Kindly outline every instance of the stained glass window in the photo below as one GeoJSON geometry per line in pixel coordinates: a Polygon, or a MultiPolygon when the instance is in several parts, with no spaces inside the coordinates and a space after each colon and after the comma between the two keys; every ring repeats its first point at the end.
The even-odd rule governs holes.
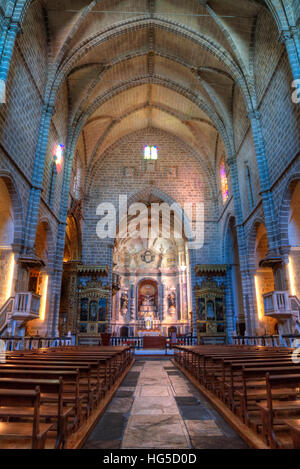
{"type": "Polygon", "coordinates": [[[225,166],[224,159],[221,160],[220,169],[220,178],[222,195],[223,203],[225,204],[227,201],[229,197],[229,190],[228,183],[225,166]]]}
{"type": "Polygon", "coordinates": [[[158,158],[158,151],[156,146],[145,146],[144,151],[144,159],[147,160],[157,160],[158,158]]]}

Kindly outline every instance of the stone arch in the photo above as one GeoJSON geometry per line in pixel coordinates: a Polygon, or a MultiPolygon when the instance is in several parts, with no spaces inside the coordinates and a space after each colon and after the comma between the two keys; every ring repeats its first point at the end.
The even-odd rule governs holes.
{"type": "Polygon", "coordinates": [[[290,177],[286,185],[281,202],[280,207],[278,221],[279,227],[280,245],[281,249],[290,245],[289,236],[289,227],[290,209],[292,198],[294,192],[296,187],[300,180],[300,173],[297,173],[290,177]]]}
{"type": "Polygon", "coordinates": [[[279,221],[281,248],[283,254],[286,255],[286,261],[288,264],[289,288],[291,295],[300,297],[300,274],[299,270],[300,262],[300,174],[297,173],[291,177],[286,185],[286,189],[283,196],[281,206],[280,208],[279,221]]]}
{"type": "MultiPolygon", "coordinates": [[[[105,140],[111,130],[118,124],[120,120],[131,115],[140,110],[145,109],[148,105],[143,104],[142,106],[135,107],[121,116],[120,116],[118,120],[114,121],[99,139],[96,144],[92,153],[88,167],[88,170],[91,170],[97,163],[97,157],[99,149],[105,140]]],[[[193,145],[186,141],[177,137],[173,132],[169,132],[174,138],[178,138],[178,140],[188,147],[191,152],[196,155],[197,158],[207,167],[207,171],[212,175],[213,171],[211,163],[208,158],[202,156],[201,151],[193,145]]],[[[169,109],[161,105],[152,105],[152,108],[160,110],[182,121],[183,117],[177,115],[175,111],[173,112],[169,109]]],[[[118,144],[120,140],[122,140],[123,136],[116,141],[111,144],[103,153],[103,155],[113,147],[118,144]]],[[[215,129],[214,125],[207,121],[208,125],[215,129]]],[[[188,125],[185,122],[184,125],[188,125]]],[[[131,134],[127,134],[126,137],[131,134]]]]}
{"type": "Polygon", "coordinates": [[[8,173],[0,172],[0,258],[0,308],[14,293],[14,288],[16,269],[16,262],[15,254],[20,252],[22,245],[22,231],[23,227],[22,220],[22,209],[16,188],[13,180],[8,173]]]}
{"type": "Polygon", "coordinates": [[[198,97],[197,95],[178,83],[159,76],[142,76],[126,82],[120,83],[95,99],[84,113],[82,113],[75,126],[72,137],[73,142],[73,146],[75,146],[80,133],[89,118],[100,106],[113,97],[129,89],[145,84],[155,84],[164,86],[180,94],[198,106],[203,112],[207,114],[214,124],[221,135],[227,152],[230,154],[232,149],[232,143],[225,126],[215,110],[205,100],[198,97]]]}
{"type": "MultiPolygon", "coordinates": [[[[163,131],[159,128],[153,127],[153,128],[170,136],[174,139],[178,141],[178,144],[183,145],[193,157],[197,159],[201,166],[202,173],[204,177],[204,180],[207,186],[206,188],[207,192],[207,198],[211,200],[216,198],[217,194],[217,190],[215,184],[215,177],[211,170],[206,161],[202,156],[200,152],[190,145],[185,141],[181,139],[174,134],[170,132],[163,131]]],[[[101,160],[100,161],[100,157],[95,163],[93,167],[90,167],[87,171],[85,181],[85,190],[87,195],[90,195],[90,191],[93,187],[92,180],[96,177],[97,173],[95,169],[101,160]],[[93,173],[93,177],[90,175],[93,173]]],[[[108,153],[108,152],[112,151],[125,140],[131,135],[133,135],[137,132],[146,130],[142,129],[137,131],[133,131],[131,134],[127,134],[123,136],[106,148],[101,157],[103,160],[108,153]]],[[[153,190],[155,189],[153,186],[153,190]]]]}
{"type": "Polygon", "coordinates": [[[14,231],[13,244],[20,249],[22,247],[24,240],[24,221],[23,208],[20,196],[15,182],[13,178],[9,172],[4,171],[0,171],[0,178],[4,183],[6,187],[10,197],[12,205],[13,211],[14,231]]]}
{"type": "Polygon", "coordinates": [[[253,280],[252,284],[256,299],[256,303],[255,307],[257,315],[257,335],[273,334],[276,332],[277,324],[277,320],[264,316],[264,308],[263,295],[270,292],[274,291],[275,287],[274,275],[273,270],[269,267],[260,267],[260,262],[266,255],[268,251],[268,241],[266,228],[264,222],[258,218],[253,223],[249,241],[249,262],[253,280]]]}
{"type": "MultiPolygon", "coordinates": [[[[127,198],[127,208],[131,204],[138,202],[142,199],[144,199],[147,197],[153,196],[158,199],[170,205],[170,206],[174,204],[179,205],[177,201],[172,197],[163,191],[155,187],[151,186],[144,190],[139,191],[127,198]]],[[[188,232],[187,237],[190,238],[192,237],[192,233],[189,220],[183,208],[181,207],[183,215],[184,222],[186,223],[187,230],[188,232]]],[[[175,213],[179,216],[181,216],[178,210],[175,209],[175,213]]],[[[117,215],[117,220],[119,217],[119,209],[117,215]]],[[[123,206],[122,209],[126,209],[123,206]]]]}
{"type": "Polygon", "coordinates": [[[67,223],[65,239],[64,258],[64,262],[77,261],[81,259],[81,241],[80,230],[77,222],[75,218],[72,214],[69,214],[67,218],[67,223]]]}
{"type": "Polygon", "coordinates": [[[36,232],[35,245],[35,251],[38,257],[44,262],[45,266],[45,270],[48,274],[52,274],[53,272],[55,260],[55,247],[54,238],[51,226],[49,221],[47,217],[42,217],[39,221],[36,232]]]}
{"type": "Polygon", "coordinates": [[[257,231],[260,225],[263,225],[265,228],[265,223],[263,218],[261,218],[257,217],[253,222],[250,230],[248,236],[248,246],[249,266],[251,271],[253,272],[256,270],[255,259],[255,246],[257,238],[257,231]]]}

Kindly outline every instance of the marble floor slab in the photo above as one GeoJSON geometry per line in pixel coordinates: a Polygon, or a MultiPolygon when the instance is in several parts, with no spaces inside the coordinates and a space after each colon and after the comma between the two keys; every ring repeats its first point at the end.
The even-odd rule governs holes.
{"type": "Polygon", "coordinates": [[[132,415],[129,420],[127,428],[123,439],[122,448],[127,449],[129,448],[134,449],[142,448],[179,449],[189,448],[190,444],[188,435],[179,415],[166,415],[162,416],[154,415],[132,415]]]}
{"type": "Polygon", "coordinates": [[[160,397],[173,395],[171,390],[170,387],[166,386],[157,386],[159,385],[149,386],[150,385],[145,386],[141,385],[140,388],[139,396],[144,397],[160,397]]]}
{"type": "Polygon", "coordinates": [[[129,412],[132,406],[133,400],[133,398],[129,397],[115,397],[110,404],[107,409],[108,414],[109,413],[121,413],[125,414],[129,412]]]}
{"type": "Polygon", "coordinates": [[[147,397],[147,400],[143,397],[136,397],[133,404],[131,411],[131,415],[161,415],[165,414],[172,415],[178,415],[178,408],[175,399],[171,395],[167,397],[160,397],[158,400],[157,397],[147,397]]]}
{"type": "Polygon", "coordinates": [[[191,438],[202,436],[210,437],[217,436],[223,436],[223,433],[214,420],[185,420],[185,423],[187,427],[189,434],[191,438]]]}

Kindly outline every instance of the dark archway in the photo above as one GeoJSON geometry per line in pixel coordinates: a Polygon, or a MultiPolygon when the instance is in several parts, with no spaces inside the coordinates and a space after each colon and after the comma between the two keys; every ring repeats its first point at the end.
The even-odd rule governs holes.
{"type": "Polygon", "coordinates": [[[121,326],[120,333],[120,337],[127,337],[125,338],[129,337],[129,328],[127,326],[123,326],[122,328],[121,326]]]}

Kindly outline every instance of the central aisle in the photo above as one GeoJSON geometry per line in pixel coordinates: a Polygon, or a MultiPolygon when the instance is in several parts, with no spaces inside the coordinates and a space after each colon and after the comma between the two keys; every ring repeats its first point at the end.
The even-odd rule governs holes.
{"type": "Polygon", "coordinates": [[[239,437],[216,412],[207,401],[174,365],[168,360],[154,360],[137,361],[126,377],[103,416],[94,430],[85,446],[86,449],[151,449],[190,449],[194,448],[203,449],[247,449],[246,445],[239,437]]]}

